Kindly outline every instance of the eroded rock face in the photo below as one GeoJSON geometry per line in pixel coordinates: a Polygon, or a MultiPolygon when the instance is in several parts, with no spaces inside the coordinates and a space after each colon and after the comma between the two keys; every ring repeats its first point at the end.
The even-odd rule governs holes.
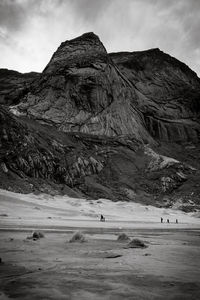
{"type": "Polygon", "coordinates": [[[147,127],[154,138],[163,141],[187,141],[189,140],[198,141],[200,130],[199,124],[200,104],[200,81],[196,74],[184,64],[176,59],[164,53],[158,49],[152,49],[147,51],[133,52],[123,52],[110,54],[110,56],[120,70],[128,79],[137,91],[137,108],[143,113],[147,127]]]}
{"type": "Polygon", "coordinates": [[[185,163],[167,156],[159,154],[149,146],[145,146],[132,136],[116,137],[105,137],[76,133],[63,133],[50,126],[43,125],[33,120],[14,116],[5,109],[0,107],[0,188],[8,189],[16,192],[29,192],[38,191],[53,194],[63,193],[73,197],[106,198],[114,201],[123,200],[140,202],[146,204],[162,206],[171,205],[176,201],[176,190],[180,198],[184,200],[187,195],[194,203],[198,203],[200,192],[200,186],[194,190],[194,184],[197,184],[200,177],[199,171],[185,163]],[[170,202],[163,202],[163,197],[170,195],[170,202]]]}
{"type": "Polygon", "coordinates": [[[70,131],[111,136],[131,134],[140,140],[153,142],[151,136],[160,141],[198,141],[200,129],[199,123],[200,101],[200,81],[194,72],[181,62],[157,49],[131,53],[127,52],[107,54],[105,47],[94,33],[87,33],[75,39],[62,43],[49,62],[39,79],[37,79],[19,105],[17,109],[20,113],[27,115],[47,124],[51,123],[61,130],[66,132],[70,131]]]}
{"type": "Polygon", "coordinates": [[[101,42],[98,36],[91,32],[90,33],[86,33],[81,36],[71,40],[63,42],[57,50],[53,55],[50,61],[44,70],[44,74],[50,73],[54,73],[70,67],[83,68],[95,62],[100,63],[106,63],[110,60],[108,56],[105,48],[101,42]]]}
{"type": "Polygon", "coordinates": [[[143,116],[137,110],[134,104],[135,92],[124,77],[115,66],[98,37],[92,33],[88,33],[76,39],[62,43],[52,58],[42,74],[40,79],[35,82],[30,91],[19,105],[18,110],[23,114],[45,123],[53,123],[59,130],[67,132],[69,131],[112,136],[131,134],[139,140],[153,141],[151,137],[144,126],[143,116]]]}
{"type": "Polygon", "coordinates": [[[75,185],[77,180],[82,177],[100,172],[104,164],[89,152],[86,153],[85,147],[79,144],[77,146],[74,137],[62,136],[55,139],[53,138],[56,133],[48,134],[49,128],[37,128],[37,124],[27,126],[26,122],[13,117],[8,113],[6,109],[0,108],[0,150],[1,148],[0,164],[1,170],[6,174],[9,170],[22,178],[27,178],[25,177],[47,179],[56,182],[66,184],[71,187],[75,185]],[[64,143],[60,142],[64,139],[64,143]],[[38,132],[35,133],[35,128],[38,132]],[[47,136],[41,136],[45,134],[47,136]]]}

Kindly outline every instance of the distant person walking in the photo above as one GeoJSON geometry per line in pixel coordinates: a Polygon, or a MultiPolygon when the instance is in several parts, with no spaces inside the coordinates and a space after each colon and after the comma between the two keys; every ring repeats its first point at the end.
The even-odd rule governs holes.
{"type": "Polygon", "coordinates": [[[167,223],[169,223],[169,219],[167,219],[167,223]]]}
{"type": "Polygon", "coordinates": [[[105,222],[105,217],[101,214],[100,220],[101,222],[105,222]]]}
{"type": "Polygon", "coordinates": [[[178,224],[178,219],[176,219],[176,224],[178,224]]]}
{"type": "Polygon", "coordinates": [[[163,223],[163,218],[161,216],[161,223],[163,223]]]}

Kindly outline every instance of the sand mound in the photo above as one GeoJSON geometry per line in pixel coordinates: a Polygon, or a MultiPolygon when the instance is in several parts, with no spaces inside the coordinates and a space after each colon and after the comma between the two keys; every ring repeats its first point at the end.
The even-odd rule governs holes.
{"type": "Polygon", "coordinates": [[[138,239],[134,239],[130,241],[128,245],[128,248],[147,248],[147,246],[142,240],[138,239]]]}
{"type": "Polygon", "coordinates": [[[74,242],[78,242],[83,243],[81,242],[86,242],[85,236],[80,232],[79,231],[75,233],[72,237],[69,242],[71,243],[74,242]]]}
{"type": "Polygon", "coordinates": [[[127,241],[131,239],[124,233],[120,233],[118,236],[117,241],[127,241]]]}
{"type": "Polygon", "coordinates": [[[34,231],[31,236],[28,236],[27,239],[31,239],[36,240],[42,238],[44,238],[44,234],[42,232],[38,231],[34,231]]]}

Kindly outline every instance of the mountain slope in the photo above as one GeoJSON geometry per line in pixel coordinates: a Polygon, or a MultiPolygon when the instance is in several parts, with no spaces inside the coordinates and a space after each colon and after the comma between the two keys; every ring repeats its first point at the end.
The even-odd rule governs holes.
{"type": "Polygon", "coordinates": [[[92,33],[87,33],[73,40],[62,43],[55,53],[39,78],[35,82],[22,100],[18,107],[18,112],[24,115],[28,115],[47,124],[52,124],[60,130],[67,132],[71,131],[112,136],[131,134],[140,140],[153,142],[151,136],[161,141],[198,141],[200,130],[199,120],[200,104],[200,81],[194,72],[181,62],[157,49],[152,49],[147,51],[112,53],[108,55],[103,45],[97,36],[92,33]]]}
{"type": "MultiPolygon", "coordinates": [[[[187,192],[181,192],[180,188],[184,189],[184,184],[190,180],[195,183],[194,178],[199,178],[199,172],[195,169],[186,164],[174,159],[158,154],[148,146],[143,146],[143,144],[134,139],[126,137],[122,138],[101,137],[79,133],[67,133],[59,132],[51,127],[42,125],[35,121],[20,117],[16,117],[12,115],[4,108],[0,108],[0,187],[14,191],[23,192],[34,192],[38,191],[53,194],[62,193],[74,197],[87,197],[95,199],[102,198],[112,199],[114,201],[120,200],[133,201],[160,206],[171,206],[179,200],[179,206],[182,206],[185,201],[187,205],[188,196],[193,190],[193,186],[187,188],[187,192]],[[178,191],[179,196],[175,195],[174,191],[178,191]]],[[[197,207],[199,191],[191,196],[193,209],[197,207]]]]}
{"type": "Polygon", "coordinates": [[[135,201],[161,206],[170,206],[177,202],[179,207],[196,209],[199,204],[200,188],[199,182],[200,154],[199,133],[200,81],[196,74],[181,62],[157,49],[138,52],[107,53],[99,38],[94,33],[87,33],[73,40],[62,43],[42,73],[25,75],[11,71],[0,70],[0,75],[5,74],[0,81],[0,95],[6,94],[6,101],[1,102],[11,107],[0,107],[0,187],[22,192],[39,191],[50,193],[64,193],[78,197],[108,198],[114,201],[120,200],[135,201]]]}
{"type": "Polygon", "coordinates": [[[135,92],[124,77],[115,66],[109,57],[103,45],[97,36],[92,33],[88,33],[76,39],[62,43],[41,75],[40,79],[35,81],[29,92],[18,107],[18,111],[24,115],[28,115],[35,119],[47,124],[52,124],[60,130],[67,132],[72,131],[111,136],[115,136],[127,134],[135,136],[139,140],[145,140],[152,141],[151,137],[144,126],[144,121],[142,115],[134,104],[135,92]]]}
{"type": "Polygon", "coordinates": [[[139,95],[137,105],[138,109],[143,113],[149,132],[156,138],[163,141],[186,141],[190,140],[195,141],[199,141],[200,126],[199,128],[200,105],[200,80],[195,73],[184,64],[176,59],[164,53],[158,49],[146,50],[148,51],[113,53],[109,55],[120,70],[128,79],[138,91],[139,95]],[[144,97],[140,96],[141,93],[144,97]]]}

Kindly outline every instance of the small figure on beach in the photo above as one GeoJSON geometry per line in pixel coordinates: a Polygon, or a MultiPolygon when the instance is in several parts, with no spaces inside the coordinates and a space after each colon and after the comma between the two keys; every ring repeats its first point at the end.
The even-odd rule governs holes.
{"type": "Polygon", "coordinates": [[[100,220],[101,222],[105,222],[105,217],[101,214],[100,220]]]}
{"type": "Polygon", "coordinates": [[[169,219],[167,219],[167,223],[169,223],[169,219]]]}
{"type": "Polygon", "coordinates": [[[163,223],[163,218],[161,216],[161,223],[163,223]]]}
{"type": "Polygon", "coordinates": [[[178,224],[178,219],[176,219],[176,224],[178,224]]]}

